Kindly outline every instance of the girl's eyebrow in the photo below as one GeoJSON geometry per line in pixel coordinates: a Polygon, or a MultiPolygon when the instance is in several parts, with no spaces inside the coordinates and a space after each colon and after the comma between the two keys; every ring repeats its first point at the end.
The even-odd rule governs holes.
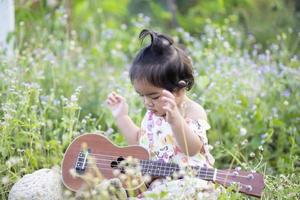
{"type": "MultiPolygon", "coordinates": [[[[143,95],[148,96],[159,94],[158,92],[149,92],[151,93],[143,94],[143,95]]],[[[141,93],[137,91],[136,92],[141,95],[142,95],[141,93]]]]}

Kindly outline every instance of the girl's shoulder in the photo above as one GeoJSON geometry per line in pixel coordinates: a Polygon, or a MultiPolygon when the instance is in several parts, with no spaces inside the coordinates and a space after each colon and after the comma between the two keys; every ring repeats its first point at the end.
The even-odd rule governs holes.
{"type": "Polygon", "coordinates": [[[186,103],[186,108],[185,112],[186,116],[184,117],[194,120],[203,120],[207,121],[207,115],[204,108],[201,105],[190,99],[188,99],[186,103]]]}

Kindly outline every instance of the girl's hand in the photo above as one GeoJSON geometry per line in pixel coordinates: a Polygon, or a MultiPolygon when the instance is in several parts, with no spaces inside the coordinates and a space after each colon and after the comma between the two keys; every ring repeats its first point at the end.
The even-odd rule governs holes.
{"type": "Polygon", "coordinates": [[[176,104],[174,95],[170,92],[166,90],[163,90],[162,94],[161,99],[164,103],[164,104],[163,108],[166,113],[166,121],[171,124],[178,121],[182,117],[179,111],[177,104],[176,104]]]}
{"type": "Polygon", "coordinates": [[[109,94],[107,100],[106,100],[108,104],[114,118],[119,119],[124,116],[127,116],[128,114],[128,104],[126,102],[125,98],[119,95],[114,92],[113,92],[109,94]]]}

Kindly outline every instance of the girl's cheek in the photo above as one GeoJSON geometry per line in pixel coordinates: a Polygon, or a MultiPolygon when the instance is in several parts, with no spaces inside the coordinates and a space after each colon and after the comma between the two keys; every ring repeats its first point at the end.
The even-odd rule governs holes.
{"type": "Polygon", "coordinates": [[[160,99],[162,98],[159,98],[156,103],[157,106],[162,107],[164,104],[163,100],[160,99]]]}
{"type": "Polygon", "coordinates": [[[159,103],[159,104],[163,105],[165,101],[164,101],[162,97],[160,97],[158,101],[159,103]]]}
{"type": "Polygon", "coordinates": [[[158,107],[160,108],[158,109],[164,110],[162,108],[164,107],[164,103],[162,102],[161,102],[158,107]]]}

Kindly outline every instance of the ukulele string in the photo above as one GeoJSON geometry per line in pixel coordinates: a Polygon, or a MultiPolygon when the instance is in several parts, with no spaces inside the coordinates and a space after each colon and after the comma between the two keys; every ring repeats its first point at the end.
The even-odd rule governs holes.
{"type": "MultiPolygon", "coordinates": [[[[152,164],[151,165],[143,163],[139,164],[143,167],[148,168],[162,168],[164,170],[169,170],[173,171],[178,169],[178,167],[166,166],[168,165],[164,166],[160,165],[163,163],[156,162],[152,162],[152,164]]],[[[240,178],[248,178],[248,175],[242,176],[244,175],[239,175],[232,173],[227,173],[222,170],[218,170],[217,175],[232,176],[240,178]]],[[[200,168],[200,175],[202,173],[213,176],[214,174],[214,169],[206,168],[200,168]],[[211,170],[209,171],[202,171],[201,169],[202,169],[211,170]]],[[[97,166],[98,165],[103,163],[104,162],[110,162],[115,161],[117,160],[105,159],[101,159],[97,158],[99,159],[95,159],[97,166]],[[100,161],[100,162],[96,162],[98,161],[100,161]]],[[[76,163],[84,163],[83,161],[79,161],[76,163]]],[[[87,164],[89,163],[88,161],[87,164]]]]}
{"type": "MultiPolygon", "coordinates": [[[[164,166],[158,165],[160,166],[153,165],[149,165],[141,163],[142,168],[141,171],[145,171],[145,172],[149,171],[160,174],[161,173],[165,173],[162,175],[167,175],[174,172],[175,171],[180,171],[179,168],[180,167],[170,167],[164,166]]],[[[213,171],[209,172],[210,171],[204,171],[200,170],[197,174],[198,176],[202,176],[206,178],[212,178],[214,174],[214,172],[213,171]]],[[[107,164],[105,164],[102,162],[98,162],[94,164],[100,169],[106,168],[101,166],[107,166],[107,164]]],[[[115,169],[111,167],[105,167],[107,168],[106,170],[110,169],[112,171],[115,169]]],[[[93,168],[93,167],[88,165],[87,167],[85,168],[93,168]]],[[[80,163],[84,163],[82,162],[77,162],[80,163]]],[[[207,169],[209,168],[204,168],[207,169]]],[[[88,162],[86,163],[88,164],[88,162]]]]}
{"type": "MultiPolygon", "coordinates": [[[[88,153],[88,155],[95,156],[97,156],[110,157],[114,158],[119,157],[123,157],[119,155],[111,155],[117,152],[113,152],[107,151],[105,152],[109,154],[102,154],[88,153]]],[[[131,153],[130,156],[132,157],[137,157],[141,155],[142,154],[137,154],[131,153]]],[[[125,156],[129,156],[130,155],[123,155],[125,156]]]]}
{"type": "MultiPolygon", "coordinates": [[[[227,178],[219,177],[217,175],[216,180],[217,180],[223,183],[224,184],[238,184],[240,186],[246,187],[248,186],[252,186],[250,185],[249,185],[242,183],[239,182],[239,183],[236,182],[227,178]]],[[[100,171],[112,171],[112,168],[106,167],[98,167],[98,164],[97,166],[100,171]]],[[[93,167],[86,167],[90,169],[93,167]]]]}
{"type": "MultiPolygon", "coordinates": [[[[103,164],[97,164],[97,168],[101,170],[100,171],[103,169],[104,170],[108,170],[110,171],[117,170],[119,169],[114,169],[109,167],[105,167],[107,166],[103,164]]],[[[161,170],[160,172],[160,170],[156,171],[158,169],[151,169],[153,170],[148,169],[144,169],[144,171],[142,168],[141,172],[143,172],[143,171],[147,174],[148,171],[149,173],[149,170],[154,173],[158,172],[156,173],[160,174],[161,170]]],[[[201,172],[198,174],[196,175],[200,175],[198,176],[209,174],[202,172],[201,172]]],[[[89,169],[90,169],[94,168],[91,166],[89,167],[85,167],[89,169]]],[[[162,174],[165,176],[167,176],[167,174],[162,174]]],[[[166,171],[162,171],[164,173],[166,173],[166,171]]],[[[214,174],[210,174],[211,177],[214,174]]]]}
{"type": "MultiPolygon", "coordinates": [[[[152,164],[140,163],[141,166],[148,170],[152,169],[155,170],[160,170],[164,171],[168,170],[173,172],[176,171],[180,171],[179,166],[175,167],[164,165],[166,166],[161,165],[165,163],[157,163],[153,162],[152,164]]],[[[203,174],[201,173],[213,176],[214,172],[214,170],[209,168],[201,168],[200,167],[200,172],[198,173],[203,174]],[[205,171],[201,170],[202,169],[209,170],[211,171],[205,171]]],[[[116,160],[101,159],[97,159],[98,161],[101,160],[107,162],[115,161],[116,160]]],[[[95,163],[98,167],[98,165],[108,165],[101,162],[97,162],[95,163]]],[[[79,163],[83,164],[85,162],[81,161],[76,162],[79,163]]],[[[92,162],[86,162],[88,164],[92,162]]],[[[91,167],[86,167],[89,168],[91,167]]],[[[112,167],[111,169],[113,169],[112,167]]],[[[198,168],[197,170],[199,170],[198,168]]]]}
{"type": "MultiPolygon", "coordinates": [[[[105,157],[118,158],[121,156],[114,156],[106,154],[97,154],[89,153],[89,155],[95,156],[95,162],[96,161],[101,161],[99,160],[106,161],[114,161],[116,160],[102,159],[103,158],[97,159],[96,157],[105,157]]],[[[220,175],[233,176],[241,178],[248,178],[248,175],[237,175],[234,173],[227,173],[223,171],[225,170],[219,170],[218,168],[218,174],[220,175]]],[[[154,162],[153,162],[154,164],[156,163],[154,162]]],[[[166,166],[165,166],[165,167],[169,168],[166,166]]],[[[214,168],[210,169],[213,170],[213,169],[214,168]]],[[[135,154],[130,154],[133,155],[135,154]]],[[[211,168],[206,168],[209,169],[211,168]]],[[[108,153],[110,153],[109,151],[108,153]]],[[[252,172],[251,174],[253,174],[252,172]]]]}
{"type": "MultiPolygon", "coordinates": [[[[168,171],[155,168],[145,168],[147,167],[143,168],[140,170],[146,172],[150,171],[156,173],[154,172],[161,173],[159,172],[165,173],[169,172],[168,174],[175,172],[173,171],[168,171]]],[[[107,165],[102,163],[98,163],[95,165],[99,168],[97,169],[110,169],[111,171],[115,170],[119,170],[118,169],[110,168],[112,167],[107,167],[107,165]],[[105,167],[102,167],[103,166],[105,167]]],[[[212,178],[213,174],[214,173],[207,173],[202,171],[202,172],[200,171],[197,175],[201,176],[202,175],[208,175],[206,176],[210,175],[212,178]]],[[[86,168],[90,169],[94,167],[91,166],[87,166],[86,168]]]]}

